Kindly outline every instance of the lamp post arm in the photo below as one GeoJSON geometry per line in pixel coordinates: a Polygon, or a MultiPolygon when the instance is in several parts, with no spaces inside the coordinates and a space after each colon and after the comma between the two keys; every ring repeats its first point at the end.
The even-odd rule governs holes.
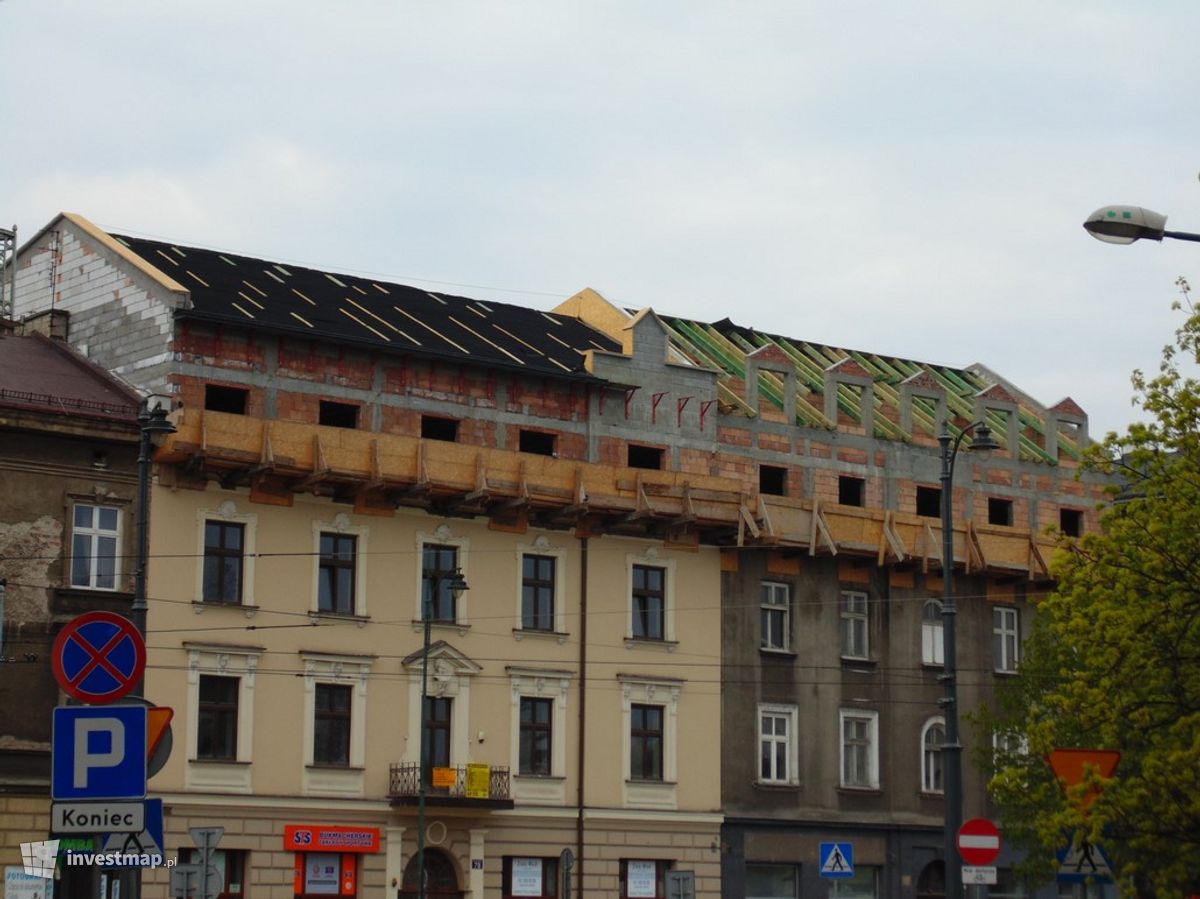
{"type": "Polygon", "coordinates": [[[1189,232],[1173,231],[1165,230],[1162,236],[1174,239],[1195,242],[1200,242],[1200,234],[1189,232]]]}

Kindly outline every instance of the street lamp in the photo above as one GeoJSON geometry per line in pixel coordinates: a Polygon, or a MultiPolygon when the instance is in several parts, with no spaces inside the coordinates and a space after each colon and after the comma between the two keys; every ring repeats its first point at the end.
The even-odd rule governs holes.
{"type": "Polygon", "coordinates": [[[168,420],[164,400],[169,403],[169,399],[160,396],[150,395],[143,400],[137,419],[140,431],[140,443],[138,461],[138,511],[137,548],[134,597],[131,605],[132,619],[139,633],[144,637],[146,633],[147,615],[148,609],[146,579],[149,551],[149,498],[151,467],[151,454],[155,437],[176,432],[174,424],[168,420]]]}
{"type": "Polygon", "coordinates": [[[422,587],[423,650],[422,657],[421,691],[419,721],[420,733],[417,854],[418,865],[417,870],[418,899],[425,899],[425,814],[429,775],[428,762],[430,735],[427,729],[427,678],[434,602],[443,586],[454,596],[456,606],[460,594],[469,588],[460,569],[456,568],[449,571],[439,571],[424,579],[422,587]]]}
{"type": "Polygon", "coordinates": [[[959,740],[959,720],[957,702],[955,626],[956,614],[953,586],[954,551],[953,542],[952,487],[955,460],[965,437],[974,430],[975,436],[967,446],[968,450],[985,452],[999,448],[988,426],[982,419],[967,425],[955,436],[951,435],[948,421],[944,419],[939,437],[941,468],[941,511],[943,578],[942,601],[944,671],[940,678],[944,682],[945,694],[941,702],[944,708],[945,740],[942,746],[945,780],[944,846],[946,899],[962,899],[961,866],[957,864],[957,834],[962,822],[962,746],[959,740]]]}
{"type": "Polygon", "coordinates": [[[1141,207],[1120,205],[1110,205],[1097,210],[1086,219],[1082,226],[1094,237],[1104,242],[1118,244],[1129,244],[1141,239],[1149,239],[1161,242],[1164,237],[1189,241],[1200,241],[1200,234],[1165,230],[1166,216],[1141,207]]]}

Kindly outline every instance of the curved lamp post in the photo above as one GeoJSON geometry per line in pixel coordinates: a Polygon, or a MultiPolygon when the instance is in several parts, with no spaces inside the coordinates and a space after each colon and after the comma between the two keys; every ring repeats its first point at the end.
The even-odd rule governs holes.
{"type": "Polygon", "coordinates": [[[445,586],[454,596],[456,604],[461,593],[469,588],[460,568],[449,571],[438,571],[431,577],[423,580],[422,589],[423,593],[422,602],[423,640],[420,711],[419,716],[420,735],[417,850],[417,879],[418,899],[426,899],[425,871],[425,814],[429,775],[428,767],[429,737],[426,718],[428,666],[434,605],[441,588],[445,586]]]}
{"type": "Polygon", "coordinates": [[[1149,239],[1162,242],[1164,237],[1189,241],[1200,241],[1200,234],[1166,230],[1166,216],[1141,207],[1121,205],[1110,205],[1097,210],[1086,219],[1082,226],[1094,237],[1104,242],[1118,244],[1129,244],[1141,239],[1149,239]]]}
{"type": "Polygon", "coordinates": [[[944,849],[947,899],[962,899],[962,872],[957,860],[957,834],[962,822],[962,746],[959,739],[959,720],[957,702],[955,625],[956,613],[953,585],[954,552],[953,545],[952,487],[955,459],[966,436],[974,430],[975,436],[967,446],[968,450],[986,452],[999,448],[986,422],[980,420],[967,425],[954,437],[950,432],[948,421],[943,421],[939,437],[941,468],[941,512],[943,576],[942,602],[944,671],[940,678],[944,684],[945,694],[941,702],[944,708],[945,738],[942,748],[945,781],[944,849]]]}

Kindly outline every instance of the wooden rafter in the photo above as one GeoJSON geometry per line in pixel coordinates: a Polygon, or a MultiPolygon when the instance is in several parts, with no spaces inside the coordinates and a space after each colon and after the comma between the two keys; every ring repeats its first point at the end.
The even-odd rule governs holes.
{"type": "Polygon", "coordinates": [[[295,485],[295,490],[304,490],[325,480],[328,476],[331,469],[326,460],[319,433],[313,433],[313,467],[310,474],[295,485]]]}
{"type": "Polygon", "coordinates": [[[882,567],[886,562],[889,551],[894,555],[897,561],[902,562],[906,560],[908,556],[906,547],[895,529],[894,512],[888,509],[885,514],[882,524],[877,559],[877,564],[882,567]]]}
{"type": "Polygon", "coordinates": [[[463,503],[473,503],[485,500],[489,497],[491,491],[486,478],[486,465],[483,453],[479,453],[477,457],[475,487],[472,491],[465,495],[463,499],[463,503]]]}
{"type": "Polygon", "coordinates": [[[967,558],[965,562],[966,571],[969,573],[976,570],[984,570],[987,566],[987,561],[983,553],[980,541],[971,521],[967,520],[965,527],[965,536],[967,548],[967,558]]]}
{"type": "Polygon", "coordinates": [[[838,546],[822,510],[819,500],[814,500],[812,515],[812,525],[810,534],[809,555],[815,556],[822,539],[827,545],[832,555],[838,555],[838,546]]]}
{"type": "Polygon", "coordinates": [[[1036,575],[1039,570],[1043,577],[1049,578],[1049,567],[1041,551],[1032,535],[1029,537],[1029,551],[1027,559],[1028,575],[1031,581],[1036,579],[1036,575]]]}

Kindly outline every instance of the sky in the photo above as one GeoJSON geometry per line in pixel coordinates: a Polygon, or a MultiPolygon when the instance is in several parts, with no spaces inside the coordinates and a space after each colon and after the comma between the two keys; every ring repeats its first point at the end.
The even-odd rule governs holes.
{"type": "Polygon", "coordinates": [[[1155,369],[1182,316],[1171,309],[1180,275],[1200,285],[1200,244],[1170,240],[1114,247],[1094,240],[1080,227],[1087,214],[1108,203],[1136,204],[1169,215],[1168,228],[1200,232],[1200,117],[1198,109],[1200,2],[1087,0],[960,2],[675,2],[311,0],[0,0],[1,127],[0,224],[15,223],[23,243],[61,211],[78,212],[108,230],[394,280],[462,295],[549,309],[585,286],[624,306],[746,326],[804,340],[955,366],[984,363],[1048,406],[1069,395],[1089,413],[1093,437],[1143,416],[1131,403],[1130,372],[1155,369]]]}

